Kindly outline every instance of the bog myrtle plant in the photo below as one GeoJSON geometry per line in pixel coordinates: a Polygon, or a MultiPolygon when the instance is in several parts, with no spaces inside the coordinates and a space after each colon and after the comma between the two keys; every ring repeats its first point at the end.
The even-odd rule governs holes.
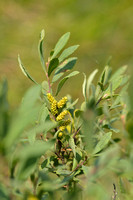
{"type": "Polygon", "coordinates": [[[75,65],[78,57],[70,57],[80,45],[76,45],[65,48],[71,33],[66,33],[60,38],[45,63],[43,46],[45,33],[42,29],[40,36],[38,48],[42,67],[44,71],[46,79],[41,84],[36,82],[27,71],[21,61],[20,56],[18,56],[19,65],[24,75],[30,79],[35,85],[27,91],[23,98],[19,109],[12,114],[9,115],[7,97],[7,83],[5,79],[1,85],[0,102],[1,102],[0,129],[0,148],[2,164],[4,168],[1,175],[0,196],[0,200],[11,199],[40,200],[55,199],[65,200],[72,199],[113,199],[132,199],[133,195],[132,190],[133,175],[132,168],[132,153],[133,149],[132,140],[132,120],[131,104],[127,92],[129,81],[129,77],[126,72],[127,66],[120,67],[113,75],[110,65],[106,65],[98,80],[96,85],[93,84],[93,79],[98,72],[98,68],[92,72],[88,78],[86,74],[80,75],[78,71],[72,71],[75,65]],[[67,94],[59,99],[60,90],[64,87],[67,80],[75,75],[84,76],[82,87],[82,91],[84,99],[80,106],[77,107],[78,99],[74,100],[71,96],[67,94]]]}

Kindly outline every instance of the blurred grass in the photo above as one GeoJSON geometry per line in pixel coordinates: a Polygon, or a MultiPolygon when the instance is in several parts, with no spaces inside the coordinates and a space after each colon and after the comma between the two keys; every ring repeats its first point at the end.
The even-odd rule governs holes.
{"type": "MultiPolygon", "coordinates": [[[[19,104],[24,92],[32,83],[23,76],[18,66],[17,59],[18,52],[19,53],[24,64],[32,76],[39,82],[43,81],[45,78],[40,64],[37,47],[40,30],[44,28],[46,32],[45,42],[46,58],[47,58],[49,52],[54,46],[59,37],[66,32],[71,31],[71,37],[68,45],[79,44],[81,45],[75,54],[79,59],[75,69],[86,73],[87,75],[94,70],[95,67],[101,70],[110,56],[112,56],[112,62],[111,62],[113,69],[121,66],[127,64],[131,67],[133,63],[133,28],[132,24],[133,18],[133,0],[101,0],[103,1],[95,0],[67,0],[63,1],[59,0],[37,0],[39,1],[32,0],[1,0],[0,4],[0,80],[3,76],[7,77],[9,86],[9,100],[12,106],[14,107],[19,104]]],[[[82,75],[79,75],[68,82],[64,91],[63,89],[61,94],[70,93],[75,98],[80,96],[81,90],[80,90],[83,79],[82,75]]]]}

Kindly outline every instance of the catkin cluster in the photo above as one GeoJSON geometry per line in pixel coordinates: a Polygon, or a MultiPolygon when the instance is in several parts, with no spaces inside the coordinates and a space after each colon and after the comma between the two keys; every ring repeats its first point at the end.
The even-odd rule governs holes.
{"type": "Polygon", "coordinates": [[[58,116],[59,110],[59,109],[63,108],[67,101],[67,97],[66,96],[64,97],[58,102],[56,100],[50,93],[47,93],[47,97],[51,107],[51,113],[55,116],[57,116],[57,121],[59,121],[63,119],[66,114],[66,111],[64,112],[65,111],[61,112],[58,116]]]}
{"type": "MultiPolygon", "coordinates": [[[[67,97],[66,96],[64,97],[58,102],[56,100],[49,92],[47,95],[48,100],[50,104],[51,113],[55,116],[55,120],[58,121],[60,121],[64,119],[65,117],[69,112],[66,110],[61,111],[63,110],[62,109],[65,105],[67,101],[67,97]]],[[[60,132],[58,133],[61,133],[57,135],[59,136],[60,138],[63,133],[61,132],[64,131],[67,126],[72,122],[70,121],[72,120],[68,119],[62,122],[60,127],[59,128],[60,132]]]]}

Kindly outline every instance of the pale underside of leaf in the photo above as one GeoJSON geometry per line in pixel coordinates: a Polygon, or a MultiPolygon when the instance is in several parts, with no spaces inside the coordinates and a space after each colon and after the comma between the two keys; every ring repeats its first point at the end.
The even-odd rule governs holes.
{"type": "Polygon", "coordinates": [[[30,80],[36,84],[38,84],[30,75],[26,70],[24,66],[21,61],[19,54],[18,57],[19,66],[24,75],[30,79],[30,80]]]}

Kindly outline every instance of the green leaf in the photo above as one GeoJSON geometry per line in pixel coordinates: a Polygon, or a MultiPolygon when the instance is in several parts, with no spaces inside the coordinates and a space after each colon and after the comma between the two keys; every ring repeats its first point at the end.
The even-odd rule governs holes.
{"type": "Polygon", "coordinates": [[[104,114],[107,118],[108,120],[110,118],[110,114],[109,107],[106,101],[103,106],[103,112],[104,114]]]}
{"type": "Polygon", "coordinates": [[[3,200],[10,200],[10,198],[8,192],[9,192],[7,187],[5,187],[5,185],[1,183],[0,184],[0,199],[3,200]]]}
{"type": "Polygon", "coordinates": [[[71,109],[75,107],[73,106],[76,105],[79,99],[76,99],[75,101],[71,103],[69,101],[66,106],[67,109],[71,109]]]}
{"type": "Polygon", "coordinates": [[[68,176],[71,172],[71,171],[64,169],[59,169],[61,168],[57,169],[56,174],[63,176],[68,176]]]}
{"type": "Polygon", "coordinates": [[[62,79],[59,83],[57,88],[56,95],[57,96],[64,84],[68,79],[69,78],[74,76],[80,73],[77,71],[75,71],[71,73],[62,79]]]}
{"type": "Polygon", "coordinates": [[[109,124],[108,123],[108,128],[112,131],[116,132],[114,133],[119,133],[121,131],[118,129],[113,127],[109,124]]]}
{"type": "Polygon", "coordinates": [[[38,98],[38,94],[40,94],[40,89],[42,89],[38,86],[33,86],[35,87],[30,88],[26,94],[21,105],[19,109],[19,111],[12,121],[10,125],[10,128],[7,134],[7,135],[4,140],[4,144],[8,150],[11,146],[12,145],[16,142],[19,137],[27,127],[28,126],[35,122],[36,118],[37,120],[37,115],[40,108],[40,106],[35,104],[38,98]]]}
{"type": "Polygon", "coordinates": [[[121,193],[126,193],[126,191],[123,179],[120,177],[119,180],[119,185],[121,193]]]}
{"type": "MultiPolygon", "coordinates": [[[[128,80],[128,76],[127,78],[124,74],[125,70],[126,72],[127,66],[124,66],[122,67],[115,72],[110,79],[110,85],[113,85],[111,86],[112,88],[112,92],[113,94],[115,90],[119,87],[126,83],[128,80]]],[[[110,88],[109,86],[105,92],[107,93],[110,93],[110,88]]]]}
{"type": "Polygon", "coordinates": [[[10,151],[11,146],[17,142],[19,137],[20,137],[20,136],[28,126],[34,123],[36,119],[37,113],[38,115],[39,108],[38,106],[34,106],[36,107],[31,109],[33,110],[26,110],[28,111],[24,113],[26,114],[17,115],[15,119],[13,121],[10,126],[10,130],[9,130],[7,135],[4,140],[4,144],[7,149],[8,150],[10,151]]]}
{"type": "Polygon", "coordinates": [[[58,58],[55,58],[51,60],[49,65],[48,72],[48,76],[50,76],[54,69],[56,69],[58,66],[59,62],[58,58]]]}
{"type": "Polygon", "coordinates": [[[114,81],[115,79],[119,79],[119,78],[123,73],[124,75],[125,70],[126,72],[127,66],[122,66],[124,67],[119,68],[112,76],[110,81],[114,81]]]}
{"type": "Polygon", "coordinates": [[[112,71],[110,67],[106,66],[100,76],[100,78],[98,82],[98,84],[96,90],[96,95],[95,93],[96,98],[98,98],[101,91],[104,91],[104,85],[107,84],[110,78],[111,74],[112,71]]]}
{"type": "Polygon", "coordinates": [[[73,137],[71,136],[69,140],[69,144],[72,149],[72,150],[74,154],[74,158],[76,156],[75,145],[73,137]]]}
{"type": "Polygon", "coordinates": [[[58,124],[59,123],[56,123],[50,120],[46,121],[43,121],[39,124],[35,126],[35,127],[30,130],[25,132],[25,137],[28,137],[30,143],[33,144],[35,141],[36,135],[40,133],[43,133],[43,135],[45,134],[52,129],[56,128],[58,124]]]}
{"type": "Polygon", "coordinates": [[[94,166],[86,166],[82,165],[82,169],[84,173],[85,176],[89,176],[88,175],[90,171],[93,167],[94,166]]]}
{"type": "Polygon", "coordinates": [[[98,69],[97,69],[93,71],[90,75],[87,81],[87,88],[86,89],[88,99],[89,97],[89,90],[92,82],[95,76],[98,71],[98,69]]]}
{"type": "Polygon", "coordinates": [[[18,57],[19,66],[25,76],[29,78],[30,80],[36,84],[38,84],[30,75],[26,70],[24,66],[21,61],[19,54],[18,57]]]}
{"type": "Polygon", "coordinates": [[[84,77],[84,81],[82,87],[83,95],[85,98],[86,101],[86,86],[87,84],[86,75],[87,74],[83,73],[84,77]]]}
{"type": "Polygon", "coordinates": [[[106,66],[105,69],[105,74],[104,78],[103,85],[106,85],[108,82],[110,78],[112,73],[112,69],[108,66],[106,66]]]}
{"type": "Polygon", "coordinates": [[[51,58],[51,59],[55,58],[58,53],[63,49],[67,42],[70,36],[70,32],[68,32],[64,34],[59,40],[56,45],[54,49],[54,52],[51,58]]]}
{"type": "Polygon", "coordinates": [[[96,89],[94,84],[91,84],[90,88],[91,87],[92,96],[95,100],[95,97],[96,89]]]}
{"type": "Polygon", "coordinates": [[[52,83],[53,83],[60,79],[64,74],[65,73],[61,73],[57,74],[54,74],[52,81],[52,83]]]}
{"type": "Polygon", "coordinates": [[[3,79],[2,83],[0,85],[0,145],[2,142],[2,137],[3,139],[6,135],[9,125],[9,113],[8,115],[9,107],[7,98],[8,92],[8,87],[7,80],[5,79],[3,79]]]}
{"type": "Polygon", "coordinates": [[[41,87],[37,85],[36,85],[32,87],[25,93],[25,94],[22,100],[22,103],[21,103],[19,111],[22,113],[23,113],[33,107],[38,99],[40,95],[41,91],[41,87]]]}
{"type": "Polygon", "coordinates": [[[67,59],[58,67],[56,72],[54,73],[57,74],[58,74],[62,72],[66,72],[65,71],[73,69],[74,66],[77,60],[77,58],[76,57],[72,57],[72,58],[67,59]]]}
{"type": "Polygon", "coordinates": [[[78,163],[78,162],[74,156],[73,161],[72,171],[77,167],[78,163]]]}
{"type": "Polygon", "coordinates": [[[79,46],[80,45],[75,45],[70,47],[69,47],[63,51],[59,58],[59,62],[61,62],[73,53],[79,46]]]}
{"type": "Polygon", "coordinates": [[[112,134],[112,132],[107,132],[109,133],[105,133],[105,135],[103,135],[101,139],[97,144],[93,152],[93,154],[96,154],[97,153],[103,149],[104,149],[106,145],[107,145],[111,138],[112,134]]]}
{"type": "Polygon", "coordinates": [[[49,90],[49,86],[47,81],[43,81],[41,85],[42,87],[42,94],[46,94],[49,90]]]}
{"type": "Polygon", "coordinates": [[[45,122],[49,115],[49,112],[47,107],[46,104],[43,104],[40,110],[39,115],[39,119],[38,119],[40,123],[45,123],[45,122]]]}
{"type": "Polygon", "coordinates": [[[45,63],[44,58],[43,44],[44,39],[45,35],[45,33],[44,29],[43,29],[40,34],[40,38],[38,46],[38,49],[41,62],[42,67],[45,73],[46,73],[45,63]]]}
{"type": "Polygon", "coordinates": [[[35,169],[37,164],[37,160],[43,155],[44,155],[45,152],[50,149],[52,150],[52,144],[48,142],[41,141],[37,141],[32,145],[28,145],[22,148],[18,153],[18,158],[20,161],[18,170],[17,175],[18,178],[23,180],[27,178],[29,175],[33,173],[35,169]]]}

